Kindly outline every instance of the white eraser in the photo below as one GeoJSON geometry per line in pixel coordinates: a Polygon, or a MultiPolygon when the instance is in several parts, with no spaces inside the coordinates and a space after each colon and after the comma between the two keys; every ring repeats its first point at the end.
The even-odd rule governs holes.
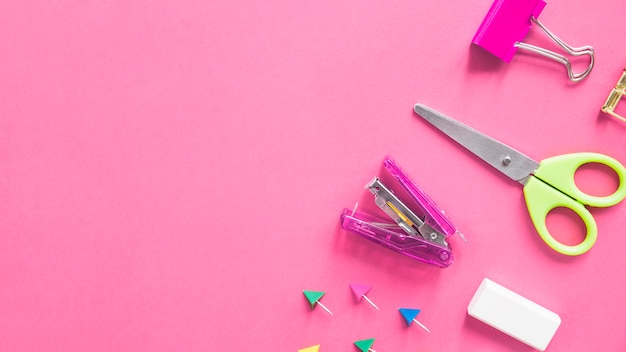
{"type": "Polygon", "coordinates": [[[473,317],[519,340],[540,351],[545,351],[561,322],[559,315],[516,293],[486,278],[484,278],[468,306],[468,314],[473,317]]]}

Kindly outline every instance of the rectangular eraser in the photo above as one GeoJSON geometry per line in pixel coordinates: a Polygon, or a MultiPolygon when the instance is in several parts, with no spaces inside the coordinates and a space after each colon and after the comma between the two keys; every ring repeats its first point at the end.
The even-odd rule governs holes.
{"type": "Polygon", "coordinates": [[[545,351],[561,322],[559,315],[516,293],[486,278],[481,283],[468,306],[468,314],[473,317],[519,340],[540,351],[545,351]]]}

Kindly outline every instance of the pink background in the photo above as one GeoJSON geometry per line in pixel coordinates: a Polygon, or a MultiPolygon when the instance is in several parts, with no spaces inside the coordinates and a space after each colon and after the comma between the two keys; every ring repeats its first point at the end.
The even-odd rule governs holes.
{"type": "MultiPolygon", "coordinates": [[[[530,351],[528,347],[466,316],[466,307],[483,277],[488,277],[558,313],[563,321],[548,350],[553,351],[616,351],[626,349],[625,321],[626,205],[592,210],[599,227],[599,241],[589,253],[573,258],[558,255],[541,242],[528,217],[520,186],[478,161],[421,120],[411,110],[416,102],[424,103],[497,138],[537,159],[577,151],[601,152],[626,162],[626,125],[598,112],[626,63],[623,49],[625,1],[551,0],[540,18],[549,28],[573,45],[594,45],[597,65],[586,81],[570,84],[561,64],[521,53],[505,65],[469,43],[492,1],[205,1],[0,1],[0,295],[0,351],[293,351],[319,343],[322,351],[355,351],[352,341],[374,337],[376,351],[530,351]],[[442,207],[470,242],[451,239],[456,259],[450,268],[441,269],[418,263],[342,230],[338,222],[342,208],[372,201],[362,186],[379,172],[385,154],[391,154],[405,170],[442,207]],[[354,302],[347,284],[355,282],[374,286],[369,296],[382,310],[354,302]],[[320,309],[310,310],[301,290],[327,291],[322,302],[336,314],[333,318],[320,309]],[[422,308],[418,319],[433,332],[428,334],[416,326],[405,328],[398,307],[422,308]]],[[[601,178],[590,186],[605,191],[617,181],[593,169],[581,173],[580,182],[590,184],[590,174],[601,178]]],[[[580,225],[566,213],[550,217],[554,227],[578,231],[580,225]]],[[[554,48],[536,28],[528,39],[534,43],[554,48]]]]}

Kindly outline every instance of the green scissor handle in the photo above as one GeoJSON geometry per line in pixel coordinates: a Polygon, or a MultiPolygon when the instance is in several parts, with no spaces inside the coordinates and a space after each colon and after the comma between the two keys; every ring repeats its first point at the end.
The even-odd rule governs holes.
{"type": "Polygon", "coordinates": [[[603,154],[593,153],[574,153],[554,157],[543,160],[535,172],[534,177],[530,177],[524,188],[524,194],[529,213],[537,231],[544,241],[556,251],[566,255],[579,255],[584,253],[592,247],[597,238],[597,226],[592,214],[583,206],[606,207],[612,206],[623,200],[626,196],[626,168],[616,160],[603,154]],[[582,164],[597,163],[605,165],[612,169],[619,176],[619,185],[616,191],[611,195],[598,197],[584,193],[575,185],[574,176],[576,171],[582,164]],[[575,212],[585,223],[587,233],[585,238],[580,244],[571,246],[560,243],[549,232],[546,225],[546,219],[549,212],[558,207],[568,208],[575,212]]]}

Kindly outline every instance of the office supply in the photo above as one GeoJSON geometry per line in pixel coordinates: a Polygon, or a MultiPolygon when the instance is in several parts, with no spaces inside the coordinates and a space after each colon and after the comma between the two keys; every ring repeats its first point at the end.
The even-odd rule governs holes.
{"type": "Polygon", "coordinates": [[[417,324],[426,331],[430,333],[430,330],[416,319],[416,318],[419,314],[422,311],[419,309],[403,308],[399,308],[399,311],[406,323],[409,328],[412,322],[417,324]]]}
{"type": "Polygon", "coordinates": [[[355,341],[354,344],[361,352],[377,352],[371,348],[375,340],[376,339],[372,338],[370,339],[355,341]]]}
{"type": "Polygon", "coordinates": [[[626,123],[626,117],[623,117],[615,112],[616,107],[626,93],[626,69],[625,67],[620,78],[610,93],[601,109],[601,111],[622,121],[626,123]]]}
{"type": "Polygon", "coordinates": [[[342,227],[393,250],[420,261],[442,267],[448,267],[453,261],[451,249],[446,239],[457,232],[462,237],[443,212],[396,164],[391,158],[386,157],[383,163],[385,169],[394,182],[399,184],[408,196],[401,200],[395,193],[376,176],[366,187],[374,196],[376,205],[396,222],[390,223],[379,218],[356,210],[344,209],[341,218],[342,227]]]}
{"type": "Polygon", "coordinates": [[[519,48],[551,59],[565,65],[570,81],[577,82],[588,76],[594,65],[594,49],[590,46],[575,48],[565,43],[543,25],[538,19],[540,14],[546,5],[545,0],[495,0],[471,42],[481,47],[505,62],[509,63],[519,48]],[[523,42],[533,23],[545,32],[547,36],[570,55],[575,56],[589,55],[590,64],[583,72],[577,73],[573,72],[570,60],[565,56],[543,48],[523,42]]]}
{"type": "Polygon", "coordinates": [[[561,322],[559,315],[520,295],[486,278],[482,282],[468,305],[468,314],[473,317],[540,351],[544,351],[555,334],[561,322]]]}
{"type": "Polygon", "coordinates": [[[305,349],[299,349],[298,352],[319,352],[320,348],[320,344],[316,345],[304,348],[305,349]]]}
{"type": "Polygon", "coordinates": [[[360,284],[350,284],[350,287],[355,298],[358,303],[361,299],[364,299],[377,310],[379,310],[379,309],[376,304],[375,304],[365,295],[371,290],[371,286],[364,285],[360,284]]]}
{"type": "Polygon", "coordinates": [[[303,293],[304,295],[308,301],[311,307],[311,309],[314,309],[316,305],[318,305],[331,315],[334,315],[330,310],[319,301],[325,294],[324,292],[318,291],[310,291],[304,290],[303,293]]]}
{"type": "Polygon", "coordinates": [[[616,160],[606,155],[595,153],[576,153],[556,156],[544,160],[539,163],[519,152],[449,117],[418,103],[414,108],[415,112],[444,133],[510,178],[522,184],[524,196],[530,216],[539,235],[551,248],[565,255],[580,255],[589,250],[597,240],[597,225],[591,213],[583,206],[606,207],[615,205],[626,197],[626,168],[616,160]],[[619,186],[613,194],[599,197],[587,194],[580,190],[573,179],[576,171],[582,164],[597,163],[605,165],[612,169],[619,177],[619,186]],[[586,237],[581,243],[571,246],[561,243],[552,236],[546,225],[546,218],[550,211],[559,207],[568,208],[575,212],[586,225],[586,237]]]}

